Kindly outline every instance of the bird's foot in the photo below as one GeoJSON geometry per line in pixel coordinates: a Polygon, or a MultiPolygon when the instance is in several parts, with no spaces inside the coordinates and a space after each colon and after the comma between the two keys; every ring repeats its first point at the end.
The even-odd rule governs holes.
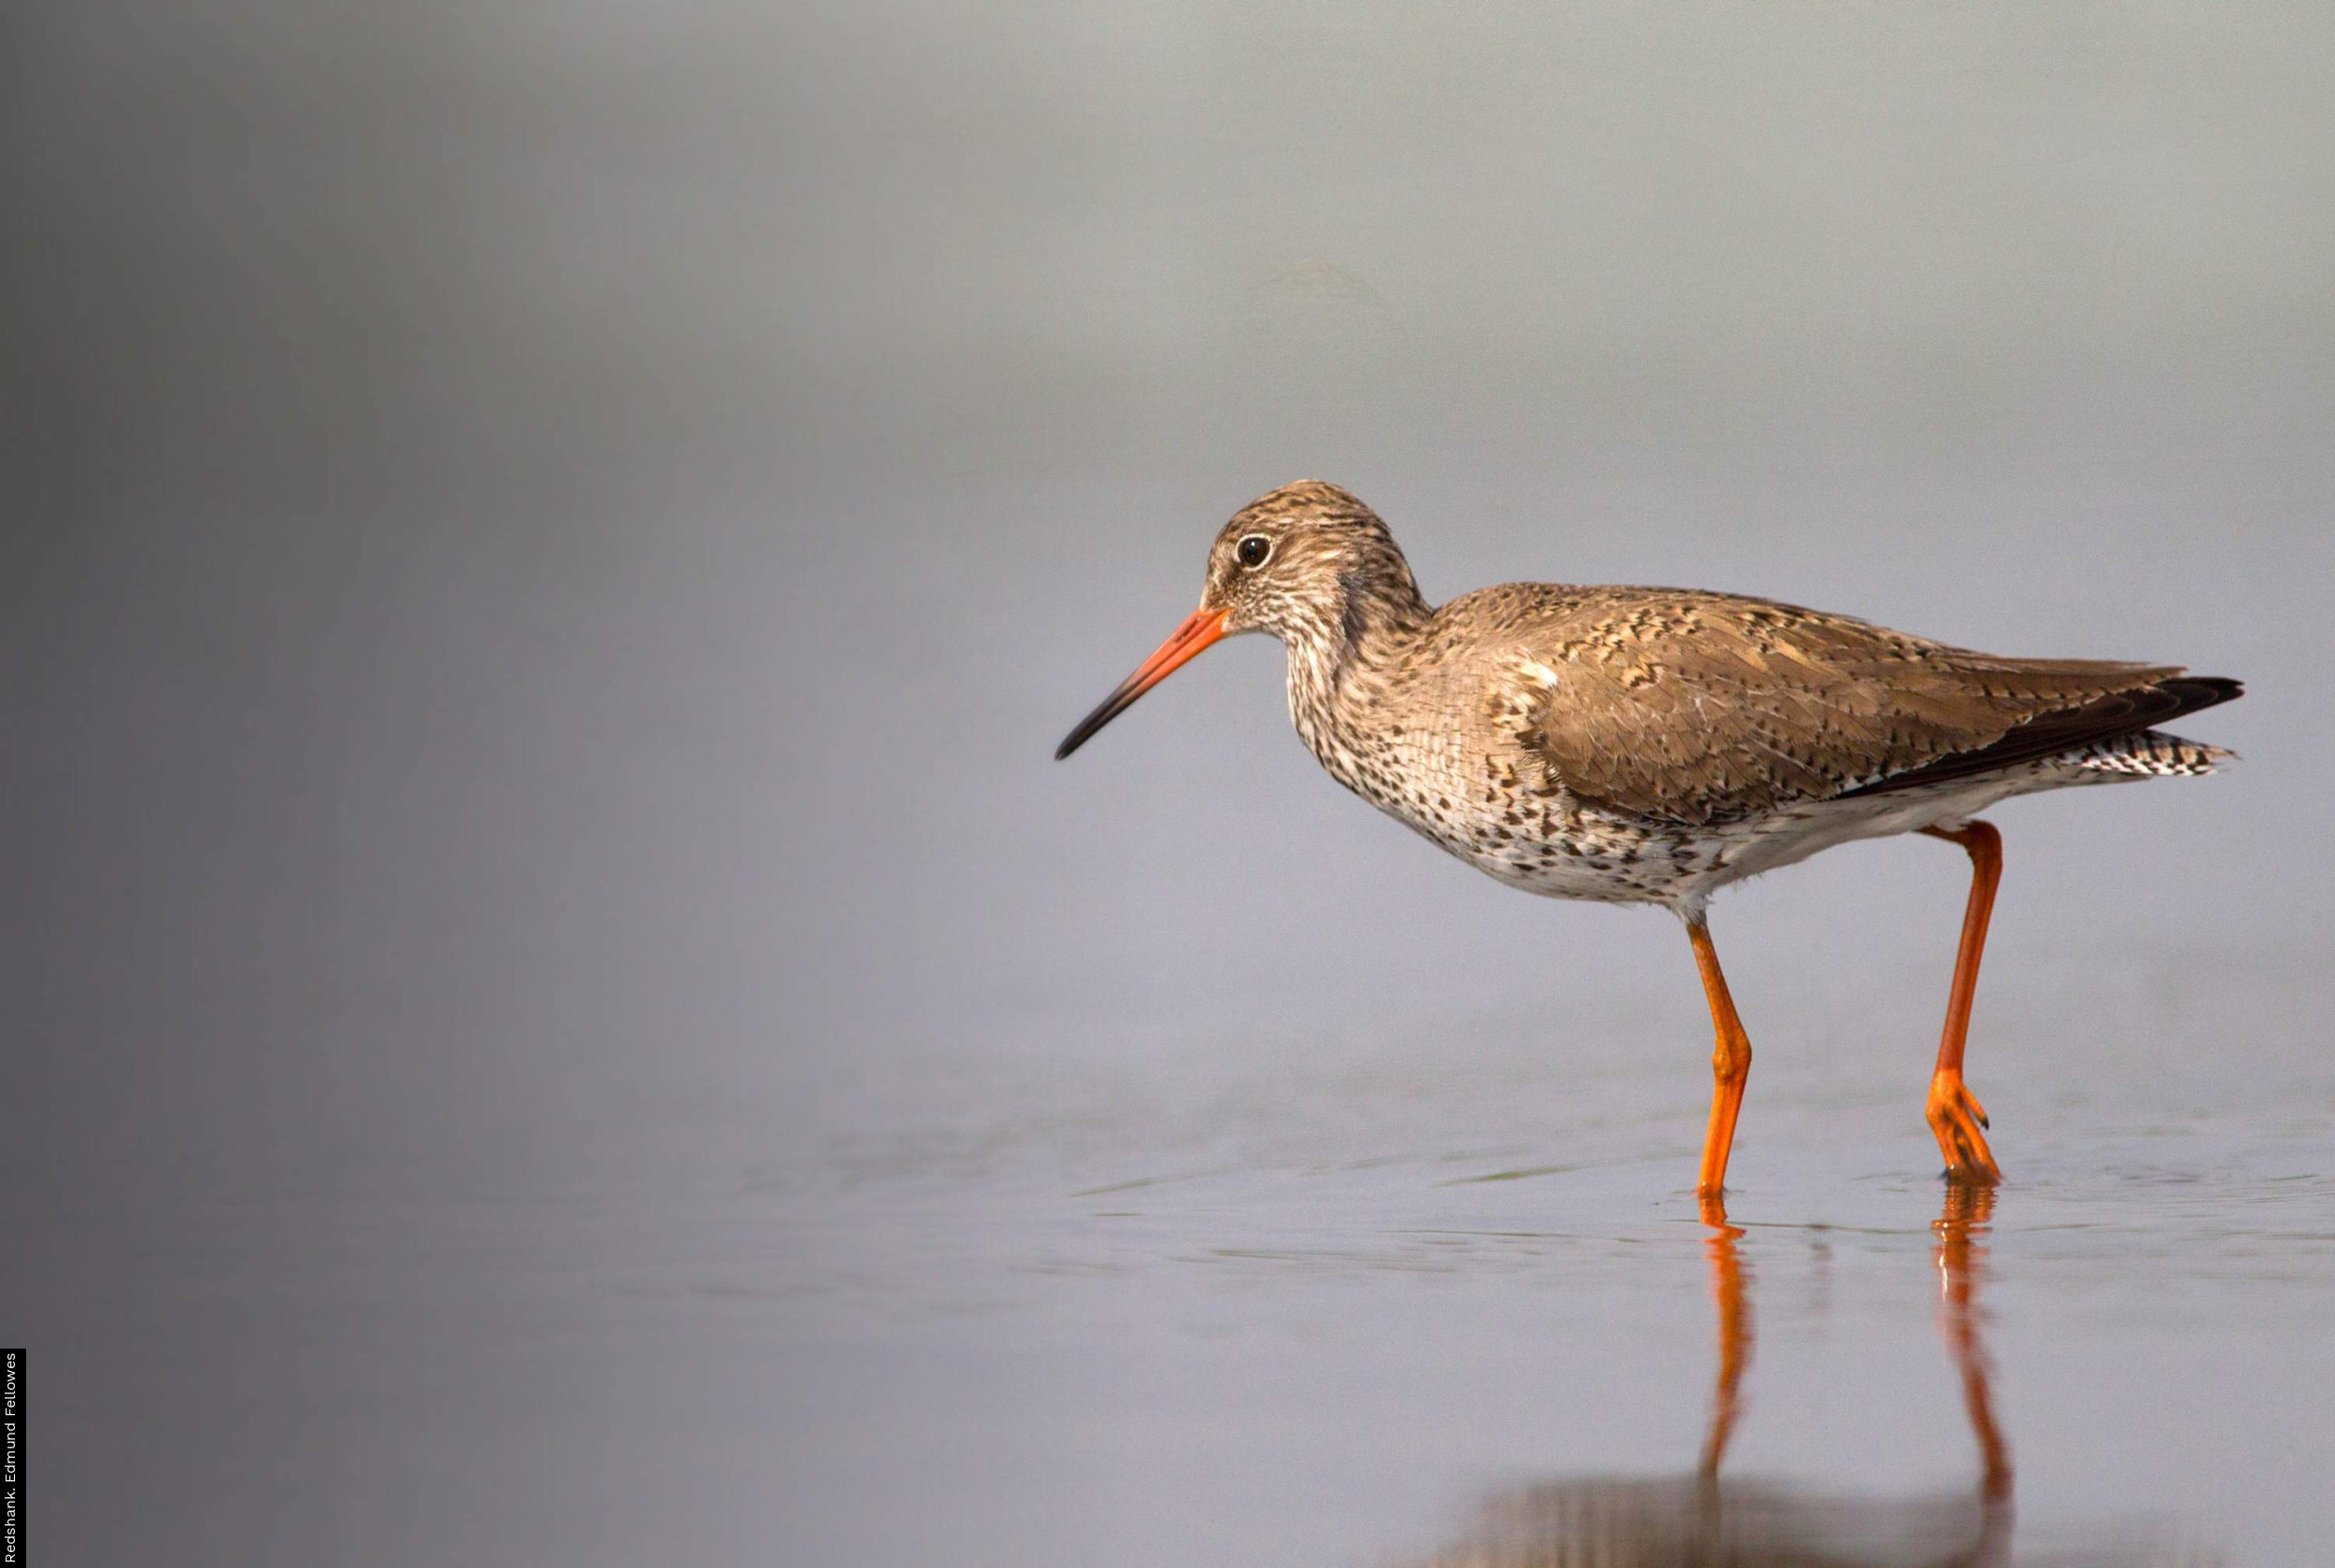
{"type": "Polygon", "coordinates": [[[1982,1131],[1989,1123],[1984,1108],[1964,1085],[1959,1072],[1941,1071],[1933,1077],[1925,1112],[1946,1163],[1946,1177],[1950,1181],[1991,1185],[2001,1181],[2001,1175],[1982,1131]]]}

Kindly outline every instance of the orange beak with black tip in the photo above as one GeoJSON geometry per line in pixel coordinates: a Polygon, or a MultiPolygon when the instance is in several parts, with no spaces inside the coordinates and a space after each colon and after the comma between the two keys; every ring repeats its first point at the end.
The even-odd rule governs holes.
{"type": "Polygon", "coordinates": [[[1166,642],[1065,738],[1054,754],[1056,761],[1068,756],[1160,681],[1224,635],[1226,610],[1203,608],[1190,615],[1166,642]]]}

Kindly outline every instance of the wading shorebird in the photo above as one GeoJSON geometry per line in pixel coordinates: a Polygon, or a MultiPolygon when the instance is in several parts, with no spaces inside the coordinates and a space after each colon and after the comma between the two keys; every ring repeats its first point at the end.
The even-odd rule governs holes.
{"type": "Polygon", "coordinates": [[[2151,727],[2242,695],[2239,682],[2152,664],[1992,657],[1793,605],[1711,591],[1509,583],[1430,607],[1384,523],[1346,489],[1309,480],[1277,489],[1238,512],[1214,542],[1200,607],[1059,745],[1064,758],[1168,674],[1222,637],[1263,630],[1286,644],[1288,704],[1297,734],[1337,781],[1451,853],[1507,884],[1548,897],[1666,906],[1685,923],[1713,1020],[1715,1091],[1697,1182],[1704,1200],[1719,1199],[1752,1054],[1705,925],[1706,903],[1719,888],[1850,841],[1918,831],[1962,846],[1974,875],[1926,1112],[1952,1180],[1993,1183],[2001,1175],[1982,1131],[1988,1117],[1963,1082],[1964,1046],[1981,953],[2001,869],[2000,836],[1977,813],[2012,796],[2061,787],[2213,771],[2234,756],[2151,727]]]}

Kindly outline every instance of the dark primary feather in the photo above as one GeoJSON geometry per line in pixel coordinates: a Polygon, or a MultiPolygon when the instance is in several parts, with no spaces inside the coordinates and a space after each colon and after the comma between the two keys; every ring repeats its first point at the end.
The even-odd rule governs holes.
{"type": "Polygon", "coordinates": [[[2137,733],[2243,695],[2243,684],[2231,678],[2182,676],[2112,695],[2083,705],[2043,714],[2019,726],[1990,744],[1957,754],[1843,794],[1847,796],[1875,795],[1976,773],[2137,733]]]}
{"type": "Polygon", "coordinates": [[[1988,769],[2143,728],[2236,694],[2235,684],[2183,678],[2178,667],[2091,660],[2005,658],[1938,643],[1854,619],[1762,600],[1691,590],[1516,584],[1463,596],[1434,618],[1460,610],[1482,637],[1473,657],[1545,669],[1554,684],[1530,672],[1518,741],[1549,779],[1584,803],[1642,817],[1699,825],[1742,818],[1791,804],[1988,769]]]}

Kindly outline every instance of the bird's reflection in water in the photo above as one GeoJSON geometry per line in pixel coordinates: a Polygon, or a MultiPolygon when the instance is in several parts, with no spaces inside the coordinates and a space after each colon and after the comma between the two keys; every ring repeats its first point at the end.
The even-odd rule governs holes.
{"type": "Polygon", "coordinates": [[[2095,1550],[2057,1550],[2031,1559],[2011,1555],[2013,1474],[2011,1451],[1995,1419],[1978,1298],[1986,1264],[1985,1239],[1997,1197],[1991,1188],[1949,1183],[1932,1253],[1940,1282],[1938,1328],[1960,1379],[1977,1455],[1977,1479],[1968,1490],[1910,1499],[1859,1497],[1723,1478],[1720,1470],[1737,1419],[1755,1337],[1748,1271],[1737,1245],[1744,1236],[1714,1200],[1704,1208],[1719,1334],[1717,1382],[1700,1463],[1692,1474],[1673,1479],[1559,1479],[1498,1494],[1488,1502],[1474,1537],[1432,1560],[1436,1568],[1996,1568],[2021,1562],[2034,1568],[2207,1568],[2220,1558],[2124,1537],[2095,1550]]]}

